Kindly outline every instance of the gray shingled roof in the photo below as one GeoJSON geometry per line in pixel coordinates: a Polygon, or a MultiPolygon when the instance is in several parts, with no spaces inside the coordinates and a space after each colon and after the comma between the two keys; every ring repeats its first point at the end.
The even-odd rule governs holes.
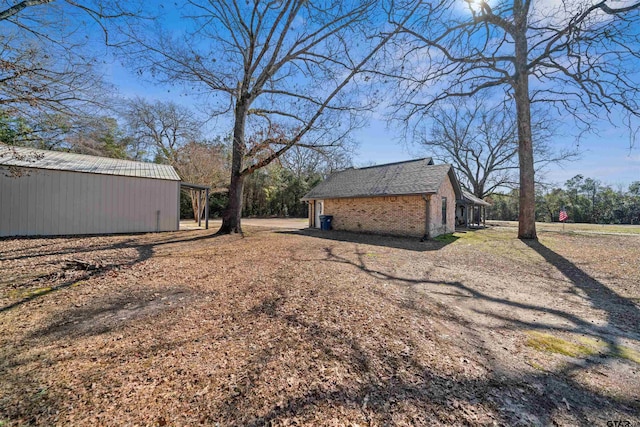
{"type": "Polygon", "coordinates": [[[432,194],[437,192],[445,177],[449,175],[458,198],[460,194],[459,187],[452,168],[448,164],[434,165],[431,158],[420,159],[363,168],[352,168],[331,174],[327,179],[316,186],[304,196],[302,200],[361,197],[419,194],[432,194]]]}
{"type": "Polygon", "coordinates": [[[172,166],[152,163],[117,159],[71,153],[34,149],[22,147],[11,147],[4,145],[0,145],[0,165],[25,167],[41,169],[58,170],[100,174],[136,177],[180,181],[180,177],[172,166]]]}
{"type": "Polygon", "coordinates": [[[462,193],[462,200],[468,203],[485,206],[491,206],[491,204],[475,196],[471,193],[463,190],[462,193]]]}

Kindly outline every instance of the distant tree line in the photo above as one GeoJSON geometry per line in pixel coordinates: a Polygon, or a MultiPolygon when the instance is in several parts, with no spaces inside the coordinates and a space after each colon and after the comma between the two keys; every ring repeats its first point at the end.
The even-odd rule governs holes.
{"type": "MultiPolygon", "coordinates": [[[[300,200],[305,194],[332,172],[351,166],[351,157],[345,154],[338,156],[327,157],[321,152],[299,147],[295,147],[276,162],[258,170],[249,176],[245,182],[243,196],[242,217],[307,217],[307,204],[300,200]]],[[[211,194],[209,201],[210,216],[216,218],[222,217],[228,201],[228,193],[225,189],[211,194]]],[[[183,195],[181,207],[181,217],[186,218],[192,217],[193,211],[187,195],[183,195]]]]}
{"type": "MultiPolygon", "coordinates": [[[[560,210],[565,209],[569,217],[568,222],[607,224],[640,224],[640,181],[636,181],[630,184],[626,190],[620,189],[616,190],[611,187],[591,178],[586,178],[582,175],[578,175],[566,181],[562,188],[556,187],[536,191],[536,220],[543,222],[557,222],[560,210]]],[[[487,198],[493,205],[487,209],[487,218],[497,220],[518,220],[518,191],[514,190],[506,194],[495,194],[487,198]]]]}
{"type": "MultiPolygon", "coordinates": [[[[279,164],[275,163],[251,175],[245,184],[245,190],[243,196],[243,206],[242,217],[307,217],[307,208],[305,203],[300,201],[301,197],[320,181],[323,179],[322,175],[314,172],[303,176],[297,176],[289,169],[279,164]]],[[[221,218],[228,199],[228,192],[215,192],[210,195],[209,202],[210,218],[221,218]]],[[[181,202],[181,218],[193,218],[193,210],[189,194],[183,192],[181,202]]]]}

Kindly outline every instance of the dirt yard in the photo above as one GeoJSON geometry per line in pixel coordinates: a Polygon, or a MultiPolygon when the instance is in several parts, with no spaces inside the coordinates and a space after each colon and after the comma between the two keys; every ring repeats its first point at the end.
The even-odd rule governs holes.
{"type": "Polygon", "coordinates": [[[515,231],[497,227],[422,243],[414,240],[311,230],[294,231],[248,226],[246,236],[214,236],[215,229],[129,236],[0,240],[0,426],[26,425],[271,426],[506,425],[640,425],[640,236],[541,232],[539,244],[515,240],[515,231]]]}

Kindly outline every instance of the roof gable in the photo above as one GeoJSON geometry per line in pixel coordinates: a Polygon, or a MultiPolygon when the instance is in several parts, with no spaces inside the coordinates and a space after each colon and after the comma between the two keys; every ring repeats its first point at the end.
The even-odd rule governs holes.
{"type": "Polygon", "coordinates": [[[0,165],[55,170],[112,175],[180,181],[180,177],[172,166],[153,163],[118,159],[63,152],[8,146],[0,144],[0,165]]]}
{"type": "Polygon", "coordinates": [[[301,200],[361,197],[398,195],[419,194],[432,194],[437,192],[446,176],[449,175],[457,195],[461,194],[457,181],[450,165],[434,165],[431,158],[414,160],[362,168],[352,168],[334,173],[307,193],[301,200]]]}

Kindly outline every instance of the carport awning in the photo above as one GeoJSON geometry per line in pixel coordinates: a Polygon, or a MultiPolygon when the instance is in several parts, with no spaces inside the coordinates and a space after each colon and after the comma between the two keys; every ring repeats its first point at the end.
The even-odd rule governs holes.
{"type": "Polygon", "coordinates": [[[204,190],[210,190],[210,188],[211,187],[202,185],[189,183],[181,182],[180,185],[181,189],[185,189],[204,190]]]}
{"type": "Polygon", "coordinates": [[[210,192],[210,187],[203,185],[188,183],[180,182],[180,189],[188,190],[197,191],[197,203],[198,209],[197,216],[198,226],[201,227],[202,211],[202,207],[204,204],[205,229],[209,229],[209,205],[208,201],[210,192]]]}

